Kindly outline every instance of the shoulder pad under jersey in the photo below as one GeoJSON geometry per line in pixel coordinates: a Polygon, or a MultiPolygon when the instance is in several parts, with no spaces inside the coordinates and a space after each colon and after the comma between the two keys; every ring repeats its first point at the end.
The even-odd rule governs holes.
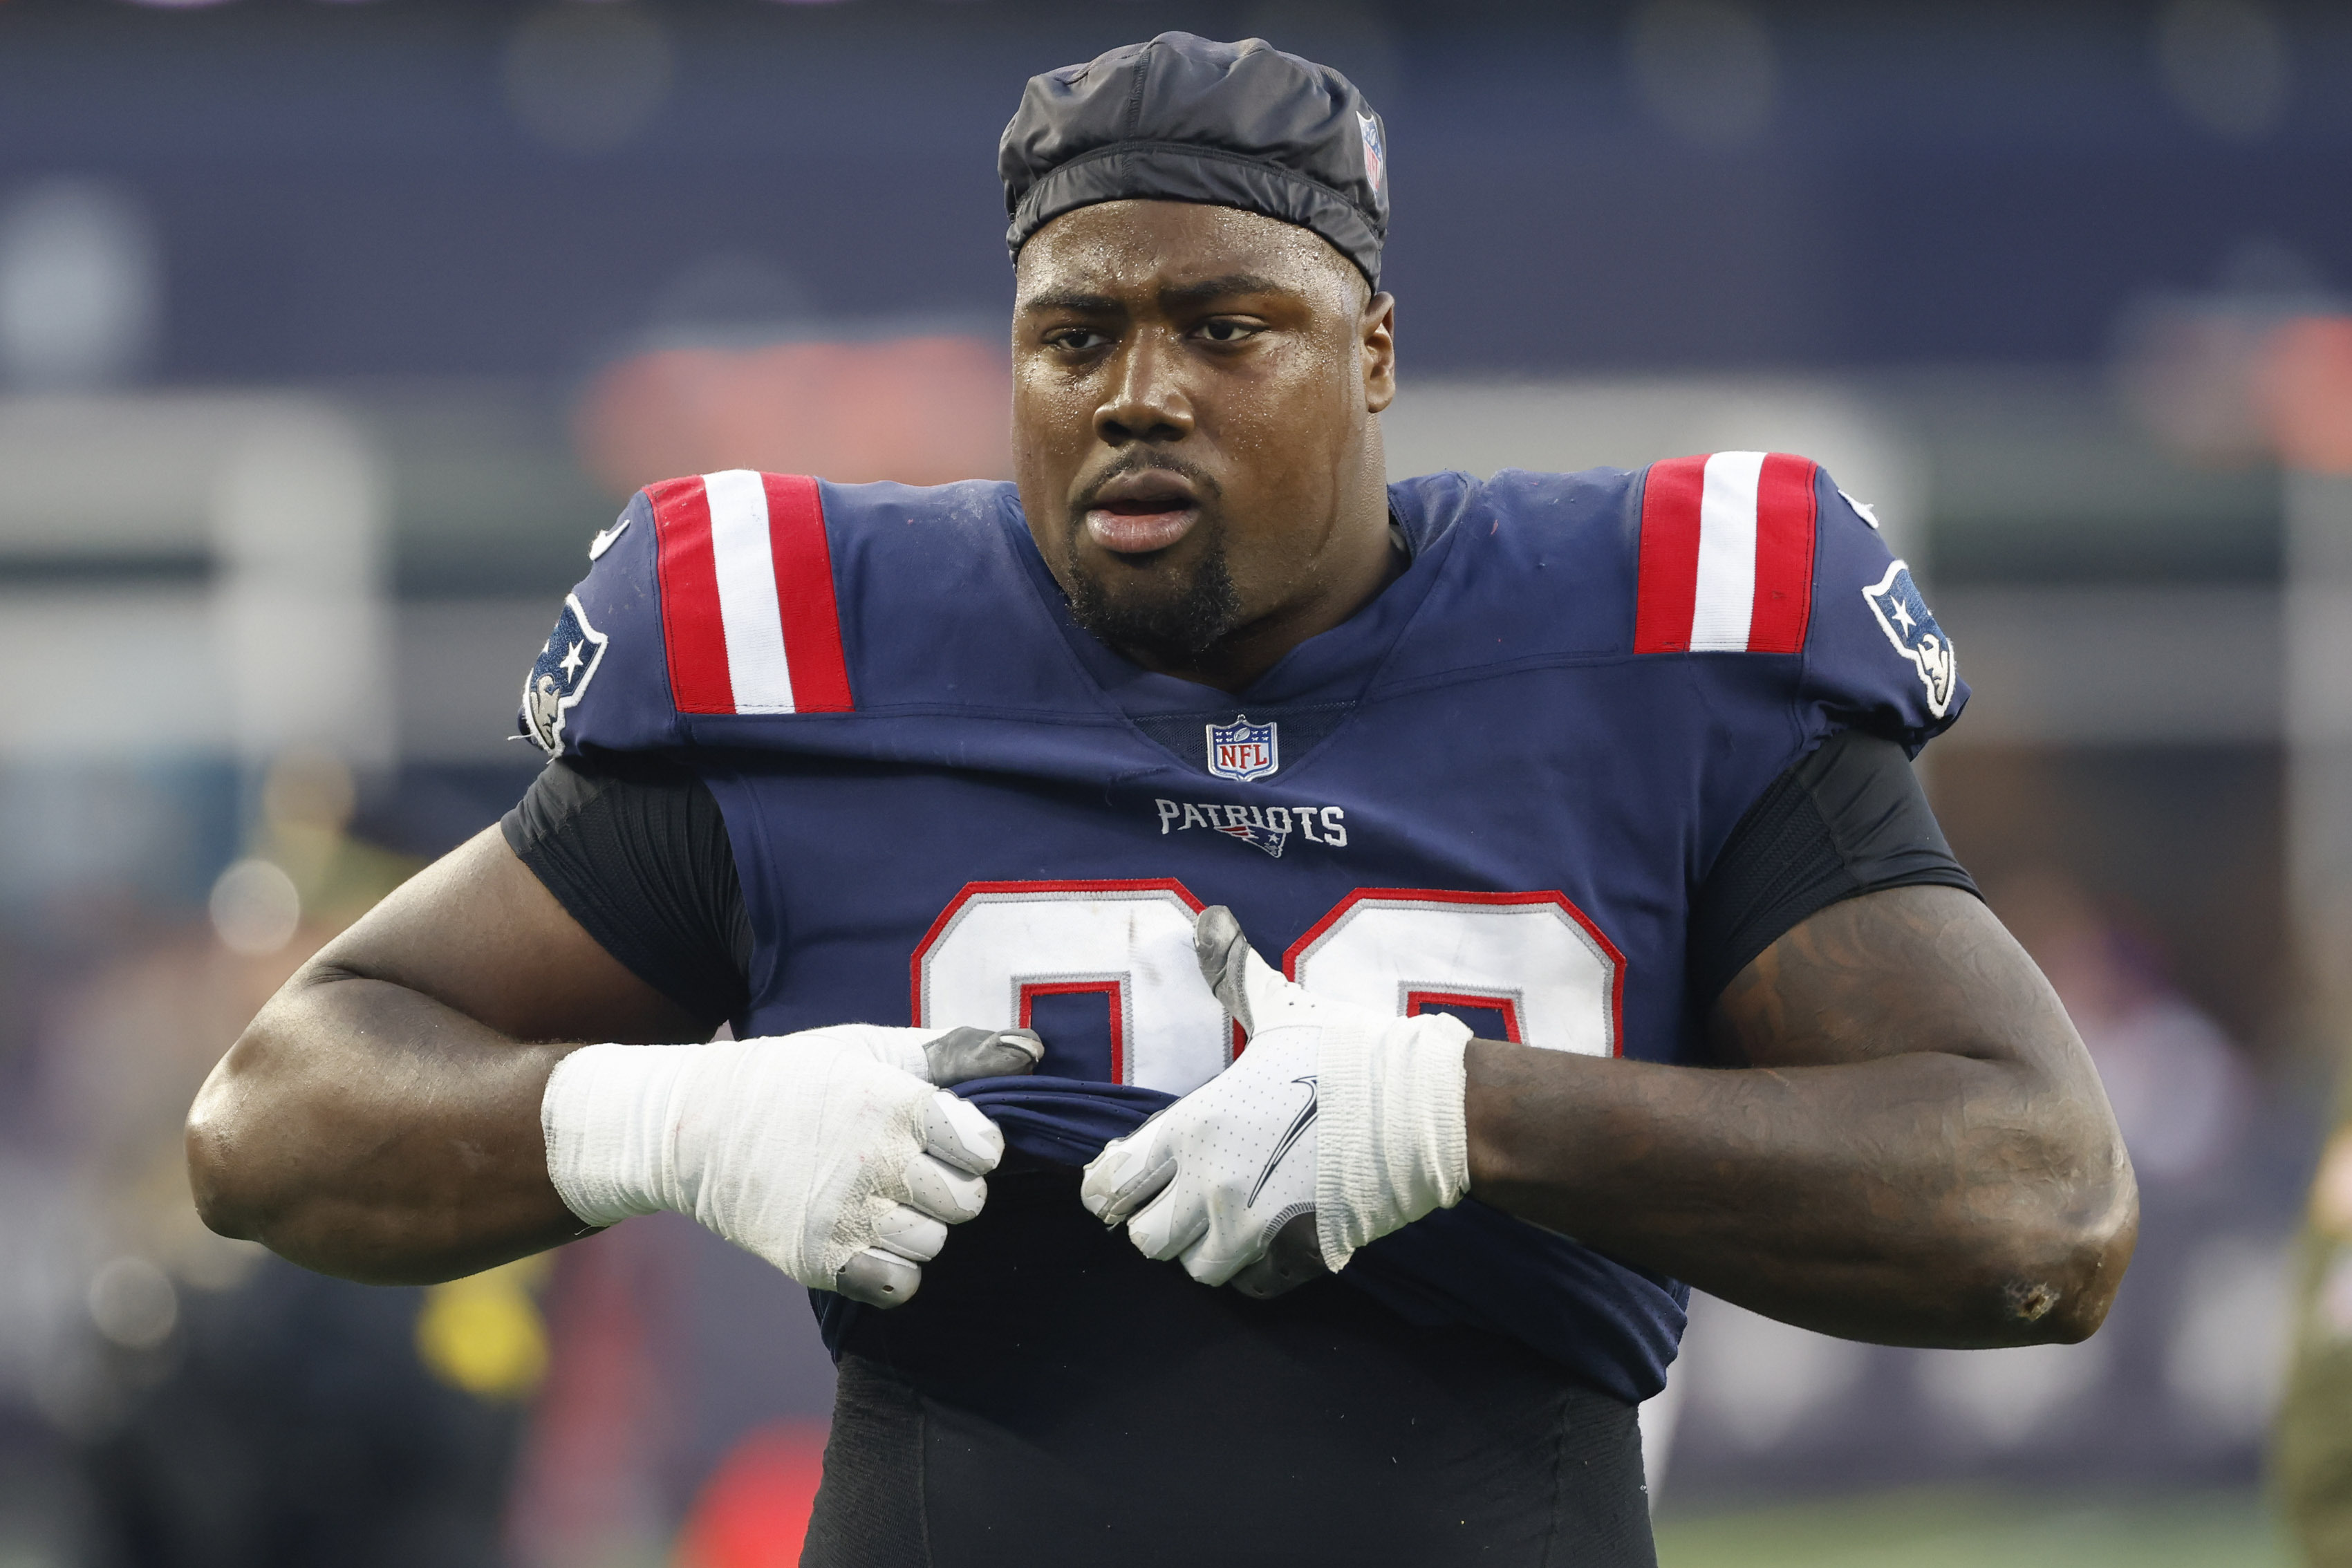
{"type": "Polygon", "coordinates": [[[730,470],[648,485],[592,546],[592,569],[571,595],[526,680],[518,728],[550,752],[655,750],[688,744],[769,746],[801,725],[837,725],[874,713],[1064,711],[1085,699],[1057,631],[1013,552],[1005,508],[1017,508],[1010,484],[979,481],[926,489],[890,484],[835,485],[804,477],[730,470]]]}
{"type": "Polygon", "coordinates": [[[1782,453],[1726,452],[1663,460],[1638,470],[1596,469],[1569,475],[1504,470],[1483,485],[1449,474],[1391,487],[1400,509],[1444,513],[1444,544],[1455,553],[1382,685],[1391,687],[1474,667],[1632,657],[1685,658],[1721,684],[1720,700],[1789,701],[1811,733],[1852,724],[1917,747],[1952,723],[1967,699],[1949,639],[1927,608],[1906,564],[1888,552],[1876,529],[1815,462],[1782,453]],[[1769,656],[1774,679],[1759,680],[1753,656],[1769,656]]]}

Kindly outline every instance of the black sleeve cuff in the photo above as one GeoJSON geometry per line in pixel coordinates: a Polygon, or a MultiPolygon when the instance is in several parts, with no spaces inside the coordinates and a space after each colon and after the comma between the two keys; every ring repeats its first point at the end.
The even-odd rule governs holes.
{"type": "Polygon", "coordinates": [[[643,759],[587,763],[562,757],[549,764],[499,826],[509,845],[590,935],[644,982],[712,1025],[736,1015],[747,1003],[751,936],[726,826],[713,795],[698,775],[675,764],[643,759]]]}
{"type": "Polygon", "coordinates": [[[1975,884],[1953,856],[1902,747],[1889,740],[1851,729],[1833,735],[1777,778],[1738,822],[1694,901],[1687,964],[1694,997],[1702,1008],[1710,1007],[1730,980],[1781,935],[1829,905],[1857,894],[1911,885],[1943,885],[1978,893],[1975,884]]]}

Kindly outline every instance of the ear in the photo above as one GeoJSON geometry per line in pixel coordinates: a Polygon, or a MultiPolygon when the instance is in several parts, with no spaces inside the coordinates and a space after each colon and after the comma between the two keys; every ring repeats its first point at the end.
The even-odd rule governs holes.
{"type": "Polygon", "coordinates": [[[1375,292],[1369,298],[1360,317],[1359,338],[1362,358],[1367,411],[1375,415],[1385,410],[1395,397],[1394,298],[1386,292],[1375,292]]]}

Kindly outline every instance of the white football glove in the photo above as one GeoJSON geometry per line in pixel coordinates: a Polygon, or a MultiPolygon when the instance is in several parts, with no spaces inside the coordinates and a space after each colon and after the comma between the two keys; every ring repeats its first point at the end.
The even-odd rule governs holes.
{"type": "Polygon", "coordinates": [[[591,1226],[665,1209],[685,1214],[803,1283],[882,1308],[902,1304],[917,1292],[921,1265],[944,1247],[947,1226],[977,1216],[985,1200],[984,1176],[1003,1157],[1003,1135],[980,1110],[934,1085],[1033,1069],[1044,1048],[1031,1031],[937,1030],[847,1025],[777,1037],[682,1046],[590,1045],[565,1057],[551,1076],[541,1107],[551,1181],[568,1209],[591,1226]]]}
{"type": "Polygon", "coordinates": [[[1472,1031],[1444,1014],[1402,1019],[1381,1008],[1317,995],[1286,979],[1255,954],[1228,909],[1213,905],[1197,917],[1194,946],[1205,979],[1244,1031],[1248,1047],[1231,1067],[1125,1138],[1112,1142],[1086,1170],[1080,1199],[1107,1224],[1127,1223],[1130,1238],[1148,1258],[1180,1259],[1192,1278],[1212,1286],[1231,1281],[1250,1295],[1276,1295],[1323,1270],[1343,1268],[1357,1248],[1466,1194],[1468,1184],[1464,1049],[1472,1031]]]}

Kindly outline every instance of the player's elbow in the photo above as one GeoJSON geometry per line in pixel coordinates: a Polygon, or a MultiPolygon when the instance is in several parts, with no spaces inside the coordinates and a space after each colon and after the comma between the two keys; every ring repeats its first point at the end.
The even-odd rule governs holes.
{"type": "Polygon", "coordinates": [[[2032,1207],[2040,1211],[2019,1226],[1999,1269],[1993,1343],[2012,1345],[2079,1342],[2098,1331],[2111,1306],[2136,1247],[2139,1211],[2137,1184],[2118,1141],[2098,1180],[2054,1184],[2032,1207]]]}
{"type": "Polygon", "coordinates": [[[282,1145],[268,1136],[269,1125],[278,1121],[268,1011],[265,1010],[215,1068],[192,1105],[184,1128],[192,1193],[200,1219],[216,1234],[242,1239],[263,1239],[286,1205],[289,1186],[282,1165],[282,1145]]]}

